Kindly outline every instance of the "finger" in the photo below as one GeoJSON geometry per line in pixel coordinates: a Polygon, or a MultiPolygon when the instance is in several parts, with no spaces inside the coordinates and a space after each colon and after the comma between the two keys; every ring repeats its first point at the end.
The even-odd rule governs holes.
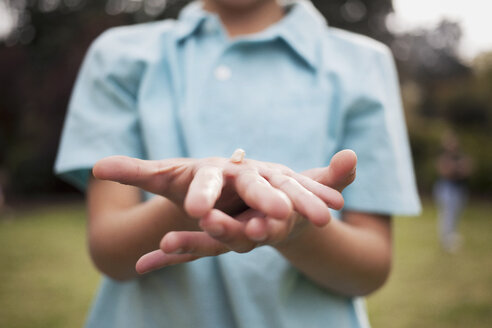
{"type": "Polygon", "coordinates": [[[199,231],[174,231],[166,234],[161,241],[160,245],[160,249],[167,254],[188,254],[201,257],[208,256],[215,256],[230,251],[225,245],[211,237],[207,233],[199,231]]]}
{"type": "MultiPolygon", "coordinates": [[[[268,233],[268,229],[267,220],[264,218],[255,217],[247,221],[245,228],[245,235],[251,240],[260,243],[266,242],[269,236],[268,233]]],[[[285,224],[285,220],[274,220],[285,224]]]]}
{"type": "Polygon", "coordinates": [[[330,221],[331,217],[329,209],[324,202],[310,191],[305,188],[297,181],[293,178],[282,174],[275,174],[268,178],[271,185],[283,191],[292,201],[296,210],[314,224],[318,226],[324,226],[330,221]]]}
{"type": "Polygon", "coordinates": [[[179,169],[187,160],[183,159],[170,161],[156,161],[144,160],[123,156],[111,156],[98,161],[94,166],[92,172],[97,179],[114,181],[124,184],[136,186],[151,192],[160,193],[166,189],[168,180],[173,176],[170,174],[179,169]]]}
{"type": "Polygon", "coordinates": [[[222,168],[210,166],[206,166],[198,169],[190,185],[185,199],[184,206],[185,209],[188,214],[193,217],[201,217],[210,211],[214,206],[221,193],[224,182],[222,168]]]}
{"type": "Polygon", "coordinates": [[[92,172],[95,177],[102,180],[110,180],[124,183],[129,182],[140,182],[145,179],[145,178],[154,174],[156,170],[155,162],[145,161],[139,159],[123,156],[110,156],[112,157],[107,157],[100,160],[94,165],[92,172]]]}
{"type": "Polygon", "coordinates": [[[247,224],[245,230],[246,234],[251,238],[257,238],[257,236],[261,236],[261,243],[273,245],[285,239],[289,234],[295,222],[290,218],[286,220],[276,220],[275,218],[267,217],[261,219],[257,218],[250,220],[247,224]]]}
{"type": "Polygon", "coordinates": [[[334,155],[331,160],[329,167],[329,173],[331,180],[330,186],[340,191],[341,191],[346,187],[353,182],[356,176],[356,171],[357,157],[354,151],[347,149],[339,152],[334,155]]]}
{"type": "Polygon", "coordinates": [[[344,202],[343,197],[339,191],[330,187],[324,185],[306,176],[299,174],[295,173],[291,173],[290,176],[300,183],[303,187],[311,192],[322,200],[327,206],[336,210],[343,208],[344,202]]]}
{"type": "Polygon", "coordinates": [[[136,264],[136,270],[139,274],[143,274],[152,271],[171,265],[183,263],[192,261],[197,259],[200,257],[190,254],[167,254],[160,250],[155,250],[140,257],[136,264]]]}
{"type": "Polygon", "coordinates": [[[200,227],[211,236],[218,241],[232,250],[240,253],[247,252],[253,249],[257,246],[256,242],[249,239],[244,230],[248,219],[262,214],[257,211],[251,210],[245,212],[236,218],[230,216],[219,210],[213,210],[200,220],[200,227]]]}
{"type": "Polygon", "coordinates": [[[325,168],[315,168],[301,173],[319,182],[324,185],[329,186],[341,192],[345,188],[354,181],[356,174],[357,157],[354,151],[348,149],[337,152],[332,158],[329,166],[325,168]]]}
{"type": "Polygon", "coordinates": [[[269,182],[255,171],[249,170],[245,171],[239,172],[235,180],[235,185],[237,192],[246,204],[252,208],[256,209],[270,216],[280,219],[287,219],[291,214],[293,209],[292,204],[288,197],[281,191],[272,187],[269,182]]]}

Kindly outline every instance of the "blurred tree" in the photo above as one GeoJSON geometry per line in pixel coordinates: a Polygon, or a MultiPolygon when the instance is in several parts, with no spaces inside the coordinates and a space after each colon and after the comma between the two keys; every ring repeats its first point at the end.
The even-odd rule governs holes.
{"type": "Polygon", "coordinates": [[[421,102],[419,106],[420,114],[429,117],[438,116],[442,109],[439,108],[440,103],[436,101],[437,95],[442,89],[448,89],[447,85],[452,84],[461,83],[471,76],[471,71],[468,65],[464,64],[458,54],[458,47],[462,36],[462,32],[459,23],[443,20],[434,29],[420,29],[399,35],[396,35],[390,44],[392,50],[398,63],[401,78],[404,84],[407,80],[417,82],[420,87],[421,93],[421,102]]]}
{"type": "Polygon", "coordinates": [[[489,103],[481,96],[469,91],[463,91],[448,99],[445,104],[444,116],[449,122],[453,126],[461,128],[482,129],[488,129],[489,127],[490,118],[489,103]]]}
{"type": "Polygon", "coordinates": [[[424,82],[432,80],[444,80],[461,76],[465,76],[470,73],[468,66],[463,63],[458,53],[458,48],[462,35],[460,23],[444,20],[438,24],[436,28],[428,29],[419,29],[396,36],[390,45],[395,55],[396,59],[400,62],[403,69],[404,78],[408,77],[416,79],[420,82],[424,82]]]}
{"type": "Polygon", "coordinates": [[[488,51],[490,52],[485,52],[477,56],[473,62],[472,67],[476,77],[477,85],[476,87],[478,92],[485,97],[488,104],[492,104],[492,51],[488,51]]]}
{"type": "Polygon", "coordinates": [[[4,93],[0,100],[0,166],[6,167],[9,177],[8,191],[15,194],[32,195],[56,191],[73,191],[73,189],[53,176],[52,169],[65,112],[76,75],[86,50],[92,41],[101,33],[109,27],[153,20],[159,17],[176,16],[179,11],[188,1],[138,0],[7,0],[4,4],[4,9],[11,18],[10,34],[5,35],[0,46],[0,84],[4,93]]]}
{"type": "Polygon", "coordinates": [[[392,0],[332,0],[328,1],[322,0],[312,0],[313,4],[327,19],[329,25],[367,35],[383,42],[388,43],[394,38],[387,27],[386,20],[387,15],[393,12],[392,0]]]}
{"type": "Polygon", "coordinates": [[[397,60],[403,85],[404,96],[409,96],[417,99],[404,99],[411,107],[407,112],[410,136],[415,163],[417,179],[422,190],[429,192],[436,177],[434,160],[439,148],[440,135],[450,128],[455,129],[463,140],[463,145],[477,163],[477,168],[470,180],[472,191],[491,194],[492,190],[492,157],[482,149],[492,147],[492,121],[492,54],[484,54],[478,57],[472,66],[463,62],[458,53],[458,48],[462,33],[459,23],[443,20],[433,29],[420,29],[395,36],[390,45],[397,60]],[[409,93],[405,89],[417,89],[409,93]]]}
{"type": "Polygon", "coordinates": [[[464,137],[467,149],[474,159],[475,163],[475,169],[472,177],[470,183],[474,191],[483,195],[490,195],[492,192],[492,152],[488,151],[492,146],[492,51],[481,54],[475,58],[472,64],[473,74],[473,79],[466,85],[457,90],[458,95],[462,95],[461,103],[463,108],[460,110],[451,106],[453,98],[449,99],[450,109],[454,112],[458,112],[460,117],[453,119],[454,127],[459,130],[464,137]],[[465,120],[464,125],[462,122],[463,118],[465,120]]]}
{"type": "MultiPolygon", "coordinates": [[[[9,1],[17,18],[16,24],[0,49],[0,68],[2,72],[0,81],[4,95],[0,100],[1,119],[0,128],[6,141],[2,149],[3,164],[9,173],[8,190],[24,194],[37,194],[61,188],[69,188],[54,178],[51,172],[65,110],[76,73],[88,44],[105,28],[123,23],[118,17],[108,17],[99,2],[94,1],[93,5],[80,10],[83,2],[74,7],[62,6],[62,2],[50,0],[41,1],[9,1]]],[[[63,4],[76,2],[64,1],[63,4]]]]}

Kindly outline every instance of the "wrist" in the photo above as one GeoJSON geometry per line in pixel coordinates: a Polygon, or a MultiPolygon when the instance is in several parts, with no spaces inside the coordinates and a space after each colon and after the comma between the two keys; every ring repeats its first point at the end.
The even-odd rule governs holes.
{"type": "Polygon", "coordinates": [[[305,218],[299,215],[298,223],[297,221],[295,227],[289,235],[282,241],[272,246],[278,250],[283,255],[288,258],[292,256],[300,256],[302,257],[305,251],[312,252],[314,245],[318,245],[327,239],[333,239],[330,237],[337,229],[337,221],[332,219],[327,225],[320,227],[313,224],[305,218]]]}
{"type": "Polygon", "coordinates": [[[296,212],[292,215],[296,216],[292,220],[294,221],[292,230],[290,232],[284,239],[272,245],[276,249],[281,252],[286,251],[292,248],[296,248],[302,240],[304,235],[309,229],[314,227],[306,218],[296,212]]]}
{"type": "Polygon", "coordinates": [[[160,227],[157,229],[161,231],[161,235],[171,231],[194,231],[199,229],[198,224],[198,220],[190,217],[183,208],[182,204],[180,205],[162,196],[158,195],[148,201],[154,204],[149,205],[154,208],[152,210],[162,223],[154,228],[160,227]]]}

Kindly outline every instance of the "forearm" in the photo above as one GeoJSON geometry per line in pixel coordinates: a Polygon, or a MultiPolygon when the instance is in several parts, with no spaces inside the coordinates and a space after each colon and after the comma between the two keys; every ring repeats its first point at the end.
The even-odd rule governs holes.
{"type": "Polygon", "coordinates": [[[371,229],[367,229],[366,222],[363,227],[357,223],[365,221],[364,214],[352,213],[349,222],[334,220],[323,228],[318,228],[308,224],[302,232],[286,242],[275,247],[296,267],[314,281],[324,287],[341,294],[353,296],[366,295],[382,286],[389,274],[391,265],[391,234],[389,218],[372,216],[370,220],[371,229]]]}
{"type": "Polygon", "coordinates": [[[155,249],[159,248],[159,243],[163,235],[170,231],[181,230],[194,230],[197,226],[196,221],[187,217],[183,211],[171,202],[163,197],[157,196],[141,203],[137,189],[129,191],[131,187],[106,182],[100,187],[100,181],[96,181],[88,197],[89,218],[88,231],[88,238],[90,253],[96,267],[105,274],[115,279],[122,280],[129,279],[139,276],[135,270],[135,264],[140,256],[155,249]],[[100,199],[105,199],[111,206],[105,205],[100,199]],[[108,195],[116,195],[109,198],[108,195]]]}

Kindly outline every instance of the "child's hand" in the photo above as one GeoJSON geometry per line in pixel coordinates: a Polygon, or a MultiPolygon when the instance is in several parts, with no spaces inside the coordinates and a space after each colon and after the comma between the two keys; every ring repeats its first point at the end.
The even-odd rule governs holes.
{"type": "Polygon", "coordinates": [[[251,160],[244,160],[237,164],[228,159],[222,158],[190,159],[174,159],[158,161],[148,161],[120,156],[113,156],[101,160],[94,166],[93,173],[96,178],[114,181],[139,187],[150,192],[164,196],[185,209],[186,213],[192,217],[201,218],[206,215],[215,207],[231,215],[242,212],[248,207],[255,209],[270,217],[285,220],[292,215],[294,208],[314,224],[320,226],[327,224],[330,218],[328,207],[338,209],[343,206],[343,199],[339,192],[302,175],[296,173],[282,165],[251,160]]]}
{"type": "Polygon", "coordinates": [[[192,261],[202,257],[215,256],[231,251],[242,253],[247,252],[261,245],[274,244],[281,242],[294,232],[294,228],[300,229],[303,225],[297,223],[308,222],[295,212],[288,218],[284,220],[269,218],[257,210],[249,209],[234,218],[214,208],[210,213],[200,220],[200,225],[204,231],[175,231],[167,233],[160,242],[160,249],[146,254],[140,258],[136,265],[136,271],[141,274],[167,266],[192,261]],[[261,237],[255,236],[259,233],[261,237]]]}
{"type": "MultiPolygon", "coordinates": [[[[138,272],[142,273],[157,269],[164,266],[191,261],[201,257],[218,255],[232,250],[238,252],[247,252],[260,245],[268,244],[275,245],[283,242],[301,232],[308,222],[295,211],[287,220],[276,220],[256,210],[250,209],[233,218],[218,210],[213,210],[200,220],[200,225],[205,232],[195,232],[187,231],[167,233],[161,242],[161,249],[145,255],[139,260],[136,267],[138,272]]],[[[351,151],[341,151],[334,156],[329,167],[309,170],[303,173],[311,178],[336,188],[340,192],[355,179],[356,155],[351,151]]]]}

